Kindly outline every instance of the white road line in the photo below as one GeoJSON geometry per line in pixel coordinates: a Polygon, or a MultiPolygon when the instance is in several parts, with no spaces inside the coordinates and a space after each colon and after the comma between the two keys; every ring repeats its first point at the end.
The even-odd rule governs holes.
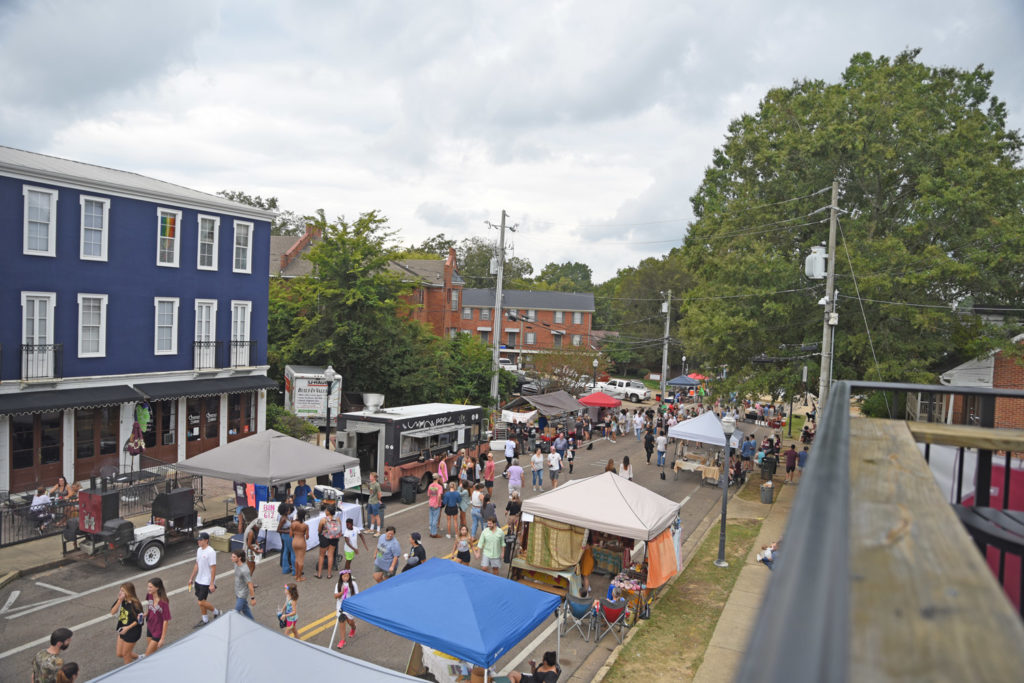
{"type": "Polygon", "coordinates": [[[20,594],[20,589],[12,591],[4,605],[0,610],[0,614],[6,613],[10,608],[20,594]]]}
{"type": "Polygon", "coordinates": [[[682,507],[691,499],[691,495],[687,495],[679,504],[680,509],[682,507]]]}
{"type": "MultiPolygon", "coordinates": [[[[45,644],[49,642],[49,636],[46,636],[0,653],[0,660],[23,651],[45,644]]],[[[69,627],[73,632],[77,633],[88,627],[104,622],[110,622],[112,616],[108,614],[104,614],[100,616],[73,626],[69,627]]],[[[168,592],[168,596],[174,595],[188,590],[187,586],[168,592]]]]}
{"type": "MultiPolygon", "coordinates": [[[[13,619],[75,599],[103,590],[108,589],[115,586],[119,586],[125,582],[153,574],[155,572],[139,572],[136,576],[112,582],[82,592],[71,594],[66,597],[52,599],[47,601],[15,610],[10,614],[5,617],[8,619],[13,619]]],[[[160,571],[195,562],[195,558],[189,558],[170,564],[161,566],[160,571]]]]}
{"type": "Polygon", "coordinates": [[[77,593],[74,591],[68,589],[37,581],[34,585],[45,588],[66,594],[72,596],[77,597],[77,593]]]}
{"type": "Polygon", "coordinates": [[[506,676],[512,671],[546,639],[555,629],[559,627],[560,619],[556,616],[554,623],[550,625],[521,650],[519,654],[497,673],[500,676],[506,676]]]}

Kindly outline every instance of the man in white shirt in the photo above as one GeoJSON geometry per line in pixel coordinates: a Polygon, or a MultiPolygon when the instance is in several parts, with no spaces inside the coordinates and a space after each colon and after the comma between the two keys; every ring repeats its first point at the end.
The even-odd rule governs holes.
{"type": "Polygon", "coordinates": [[[644,423],[643,413],[638,409],[635,414],[633,420],[633,426],[635,435],[638,441],[641,441],[642,439],[641,435],[644,423]]]}
{"type": "Polygon", "coordinates": [[[659,467],[665,465],[665,456],[667,449],[667,438],[664,430],[661,430],[658,437],[656,439],[657,464],[659,467]]]}
{"type": "Polygon", "coordinates": [[[39,531],[42,532],[49,522],[52,516],[51,508],[52,500],[41,486],[33,497],[29,510],[30,518],[39,524],[39,531]]]}
{"type": "Polygon", "coordinates": [[[508,469],[511,465],[513,458],[514,460],[517,443],[510,433],[504,447],[504,452],[506,460],[506,466],[505,470],[502,474],[503,477],[507,478],[508,474],[508,469]]]}
{"type": "Polygon", "coordinates": [[[557,487],[559,472],[561,468],[561,456],[552,446],[548,457],[549,475],[553,488],[557,487]]]}
{"type": "Polygon", "coordinates": [[[215,580],[216,572],[216,552],[209,544],[209,533],[203,532],[198,535],[196,561],[187,584],[190,590],[194,589],[201,614],[201,620],[195,624],[194,629],[209,623],[209,612],[216,618],[222,613],[208,601],[209,595],[216,590],[215,580]]]}

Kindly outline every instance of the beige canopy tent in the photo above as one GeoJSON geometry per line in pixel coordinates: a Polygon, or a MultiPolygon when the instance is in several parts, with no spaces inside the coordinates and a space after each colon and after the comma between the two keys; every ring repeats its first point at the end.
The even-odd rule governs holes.
{"type": "Polygon", "coordinates": [[[571,481],[523,502],[522,512],[592,530],[645,541],[651,540],[671,525],[678,515],[679,504],[612,472],[606,472],[599,475],[571,481]]]}

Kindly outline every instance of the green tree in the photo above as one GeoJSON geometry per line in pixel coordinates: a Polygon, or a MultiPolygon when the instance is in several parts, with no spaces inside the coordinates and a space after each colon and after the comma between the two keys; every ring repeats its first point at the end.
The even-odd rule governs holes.
{"type": "Polygon", "coordinates": [[[433,254],[443,259],[448,257],[449,249],[457,247],[457,241],[446,237],[443,232],[425,240],[413,250],[425,254],[433,254]]]}
{"type": "Polygon", "coordinates": [[[568,261],[560,264],[552,263],[545,265],[536,279],[538,283],[544,283],[549,290],[569,292],[589,292],[594,290],[591,267],[581,262],[568,261]]]}
{"type": "Polygon", "coordinates": [[[273,402],[268,402],[266,413],[267,424],[268,428],[293,437],[304,440],[310,436],[317,433],[318,429],[308,421],[286,410],[283,406],[273,402]]]}
{"type": "Polygon", "coordinates": [[[216,193],[219,195],[230,200],[265,210],[277,212],[278,216],[271,222],[271,235],[299,235],[304,233],[305,227],[305,220],[290,210],[280,210],[277,197],[264,198],[259,195],[253,196],[238,190],[223,190],[216,193]]]}
{"type": "Polygon", "coordinates": [[[1018,132],[1006,129],[1006,106],[990,93],[993,73],[980,66],[971,71],[923,66],[915,49],[889,58],[855,54],[838,84],[805,80],[767,92],[757,111],[734,120],[691,202],[696,218],[686,237],[679,266],[693,277],[677,330],[690,352],[711,367],[728,363],[731,383],[780,381],[774,372],[753,371],[749,360],[784,343],[795,344],[820,339],[823,284],[803,278],[802,262],[810,247],[826,240],[828,192],[817,193],[839,179],[841,215],[836,264],[840,316],[835,345],[834,377],[933,382],[936,372],[1003,342],[1014,328],[995,330],[970,313],[953,310],[967,296],[988,306],[1020,307],[1024,270],[1024,176],[1020,167],[1022,143],[1018,132]],[[863,300],[864,319],[855,296],[863,300]]]}
{"type": "MultiPolygon", "coordinates": [[[[475,288],[495,288],[496,278],[490,271],[490,262],[497,252],[497,243],[493,240],[488,240],[481,237],[466,238],[460,243],[457,251],[460,275],[466,280],[467,286],[475,288]]],[[[530,289],[530,278],[534,268],[528,259],[512,256],[505,259],[503,287],[511,289],[530,289]]]]}

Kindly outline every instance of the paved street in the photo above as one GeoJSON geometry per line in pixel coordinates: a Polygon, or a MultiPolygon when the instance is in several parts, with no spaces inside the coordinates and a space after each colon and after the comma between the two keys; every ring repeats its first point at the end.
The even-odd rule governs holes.
{"type": "MultiPolygon", "coordinates": [[[[67,626],[76,631],[67,659],[79,662],[87,678],[117,667],[120,663],[114,653],[113,618],[107,614],[123,581],[132,580],[141,594],[149,577],[161,576],[171,596],[172,621],[168,638],[173,641],[189,633],[199,617],[197,606],[185,587],[194,558],[194,548],[186,544],[171,548],[161,567],[152,575],[131,567],[112,566],[106,570],[83,562],[21,578],[0,591],[0,680],[10,680],[29,673],[31,658],[54,627],[67,626]]],[[[655,465],[646,466],[642,445],[633,437],[622,437],[615,443],[595,440],[593,450],[579,450],[572,479],[601,473],[610,457],[619,465],[624,454],[631,457],[637,482],[679,503],[686,536],[720,499],[719,490],[700,486],[698,474],[684,473],[675,481],[669,469],[663,482],[655,465]]],[[[302,639],[327,647],[334,623],[333,581],[315,579],[315,551],[307,555],[307,582],[300,583],[299,622],[302,639]]],[[[398,670],[404,670],[413,644],[408,641],[360,622],[356,636],[348,640],[344,653],[398,670]]],[[[403,505],[393,498],[389,501],[385,523],[395,525],[404,551],[408,548],[410,532],[421,531],[428,558],[448,555],[453,541],[428,538],[426,496],[421,494],[414,505],[403,505]]],[[[287,578],[281,572],[275,555],[257,567],[255,578],[258,598],[255,612],[258,622],[275,627],[275,615],[287,578]]],[[[555,647],[554,622],[552,618],[497,663],[499,671],[514,666],[555,647]]],[[[230,554],[218,553],[219,588],[211,600],[222,610],[233,607],[230,554]]],[[[562,643],[562,661],[567,677],[596,646],[571,636],[562,643]]],[[[373,585],[371,573],[372,554],[362,551],[353,564],[354,575],[363,590],[373,585]]],[[[499,477],[494,487],[497,510],[502,511],[507,500],[507,482],[499,477]]],[[[610,651],[616,643],[610,635],[599,646],[610,651]]],[[[523,496],[529,498],[535,495],[527,486],[523,496]]],[[[367,542],[372,548],[376,539],[368,534],[367,542]]],[[[144,643],[138,643],[136,652],[144,652],[144,643]]],[[[607,585],[607,578],[594,583],[607,585]]]]}

